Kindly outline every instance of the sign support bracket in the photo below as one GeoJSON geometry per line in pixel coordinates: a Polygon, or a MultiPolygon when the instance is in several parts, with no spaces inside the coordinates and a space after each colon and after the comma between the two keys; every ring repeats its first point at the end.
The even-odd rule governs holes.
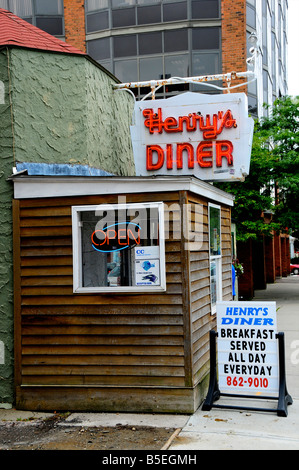
{"type": "Polygon", "coordinates": [[[287,417],[288,413],[287,407],[293,403],[293,401],[287,390],[286,380],[285,359],[284,332],[279,332],[276,336],[278,341],[279,355],[279,397],[267,396],[262,396],[258,397],[250,395],[231,394],[227,393],[221,393],[219,389],[217,376],[216,353],[216,338],[219,334],[215,331],[211,329],[210,334],[210,379],[208,392],[205,400],[202,406],[202,411],[208,411],[212,408],[234,409],[241,410],[246,410],[270,412],[277,412],[277,416],[287,417]],[[243,406],[226,405],[214,404],[221,396],[241,398],[277,400],[278,402],[277,408],[263,408],[243,406]]]}

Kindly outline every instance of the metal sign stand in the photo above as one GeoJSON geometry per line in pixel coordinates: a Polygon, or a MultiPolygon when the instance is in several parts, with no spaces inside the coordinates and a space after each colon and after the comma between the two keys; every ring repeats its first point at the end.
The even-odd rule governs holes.
{"type": "Polygon", "coordinates": [[[284,332],[280,332],[275,336],[278,340],[279,354],[279,397],[263,396],[241,395],[237,394],[221,393],[219,389],[217,377],[216,352],[216,338],[219,334],[212,329],[210,332],[210,379],[208,392],[201,410],[208,411],[212,408],[234,409],[241,410],[263,411],[270,412],[277,412],[277,416],[287,417],[288,413],[287,407],[293,403],[292,397],[288,393],[286,383],[284,335],[284,332]],[[276,409],[241,406],[227,405],[214,404],[221,396],[241,398],[278,400],[278,405],[276,409]]]}

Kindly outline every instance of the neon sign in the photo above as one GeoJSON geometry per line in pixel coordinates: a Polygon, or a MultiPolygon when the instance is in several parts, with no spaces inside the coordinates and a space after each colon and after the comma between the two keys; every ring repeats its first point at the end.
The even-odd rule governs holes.
{"type": "Polygon", "coordinates": [[[140,245],[140,226],[132,222],[120,222],[106,227],[102,229],[95,230],[91,236],[92,248],[97,251],[102,252],[114,252],[123,250],[133,246],[140,245]],[[137,227],[137,233],[135,232],[137,227]]]}
{"type": "Polygon", "coordinates": [[[158,112],[154,113],[153,109],[145,109],[142,116],[146,117],[143,125],[148,129],[150,134],[160,133],[181,133],[185,127],[186,132],[193,132],[198,131],[202,132],[203,139],[209,139],[200,142],[195,148],[190,142],[177,143],[176,147],[171,144],[166,144],[165,150],[159,145],[147,145],[146,150],[146,166],[147,170],[156,170],[161,168],[164,164],[166,158],[166,166],[167,170],[173,169],[174,161],[178,169],[183,169],[183,157],[184,151],[187,156],[188,169],[193,169],[196,161],[201,168],[213,167],[213,154],[216,154],[216,167],[222,167],[222,158],[226,158],[228,166],[233,164],[233,146],[232,142],[227,140],[213,141],[225,128],[229,129],[237,127],[236,119],[234,119],[231,110],[227,110],[224,114],[221,110],[211,118],[209,114],[204,118],[201,114],[191,113],[187,116],[179,116],[177,119],[171,116],[162,121],[162,109],[158,107],[158,112]]]}
{"type": "Polygon", "coordinates": [[[167,133],[175,133],[182,132],[184,127],[189,132],[194,132],[197,130],[203,131],[203,139],[215,139],[223,130],[225,128],[229,129],[233,127],[236,128],[237,126],[236,120],[233,118],[231,110],[227,110],[224,114],[221,110],[215,115],[214,113],[212,121],[210,114],[206,114],[206,119],[200,114],[192,112],[187,116],[179,116],[178,119],[171,117],[167,117],[163,122],[162,115],[162,109],[158,107],[158,112],[155,114],[153,109],[147,109],[143,110],[143,116],[147,118],[144,122],[145,127],[149,129],[150,134],[166,132],[167,133]]]}
{"type": "Polygon", "coordinates": [[[204,95],[188,92],[165,100],[156,100],[151,102],[145,101],[137,102],[135,106],[135,125],[131,127],[131,132],[136,172],[137,176],[164,175],[193,175],[203,180],[211,181],[216,180],[220,181],[243,180],[249,171],[254,121],[248,117],[247,97],[243,92],[230,95],[204,95]]]}

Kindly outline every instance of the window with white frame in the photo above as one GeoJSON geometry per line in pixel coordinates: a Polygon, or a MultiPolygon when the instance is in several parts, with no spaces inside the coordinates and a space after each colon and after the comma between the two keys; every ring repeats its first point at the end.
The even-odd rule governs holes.
{"type": "Polygon", "coordinates": [[[73,248],[73,290],[78,293],[103,292],[125,292],[162,291],[166,290],[164,231],[164,220],[163,203],[117,204],[90,206],[72,206],[73,248]]]}
{"type": "Polygon", "coordinates": [[[210,267],[210,279],[211,305],[211,309],[213,315],[216,311],[216,302],[222,300],[222,264],[221,241],[221,207],[213,204],[209,204],[209,245],[210,267]]]}

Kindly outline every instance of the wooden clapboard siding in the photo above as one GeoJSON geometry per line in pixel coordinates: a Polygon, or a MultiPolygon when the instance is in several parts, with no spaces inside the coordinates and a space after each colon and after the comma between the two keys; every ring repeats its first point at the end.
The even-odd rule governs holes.
{"type": "MultiPolygon", "coordinates": [[[[210,283],[209,237],[208,214],[208,201],[204,198],[189,195],[188,203],[192,205],[200,205],[202,209],[202,226],[198,228],[202,231],[202,242],[199,246],[198,250],[190,253],[190,280],[191,302],[192,342],[192,351],[193,375],[194,385],[202,381],[209,371],[209,333],[211,329],[216,328],[216,315],[211,316],[210,283]]],[[[222,278],[223,300],[231,300],[231,245],[230,208],[221,206],[221,231],[222,265],[222,278]]]]}
{"type": "Polygon", "coordinates": [[[210,275],[209,252],[208,206],[208,201],[204,198],[193,195],[189,195],[189,203],[193,208],[190,213],[201,213],[201,223],[198,227],[198,238],[200,242],[198,247],[195,246],[195,250],[190,252],[190,276],[191,306],[192,340],[193,385],[199,383],[209,371],[209,332],[214,326],[214,319],[211,315],[210,292],[210,275]]]}
{"type": "MultiPolygon", "coordinates": [[[[91,205],[118,203],[116,195],[29,199],[14,202],[15,350],[15,375],[17,404],[24,409],[72,409],[76,410],[193,412],[200,393],[195,391],[195,386],[205,379],[209,371],[209,331],[216,326],[216,317],[211,315],[208,219],[208,199],[184,191],[162,193],[124,195],[127,203],[165,201],[166,265],[167,292],[148,294],[73,294],[73,273],[71,207],[75,205],[91,205]],[[185,209],[189,213],[192,233],[196,230],[196,244],[190,245],[182,235],[186,235],[186,222],[182,215],[185,209]],[[198,208],[201,217],[198,226],[198,208]]],[[[230,208],[222,207],[222,249],[223,299],[231,298],[230,208]]]]}
{"type": "Polygon", "coordinates": [[[166,270],[167,292],[156,294],[74,294],[72,287],[72,246],[71,205],[117,203],[117,196],[94,197],[96,196],[26,200],[19,201],[20,271],[20,290],[21,322],[20,328],[21,338],[18,342],[20,351],[20,364],[19,385],[26,385],[128,385],[185,387],[184,318],[182,294],[181,238],[172,233],[173,227],[180,218],[180,199],[178,193],[127,196],[127,202],[147,202],[166,201],[165,222],[172,235],[166,242],[166,270]]]}

